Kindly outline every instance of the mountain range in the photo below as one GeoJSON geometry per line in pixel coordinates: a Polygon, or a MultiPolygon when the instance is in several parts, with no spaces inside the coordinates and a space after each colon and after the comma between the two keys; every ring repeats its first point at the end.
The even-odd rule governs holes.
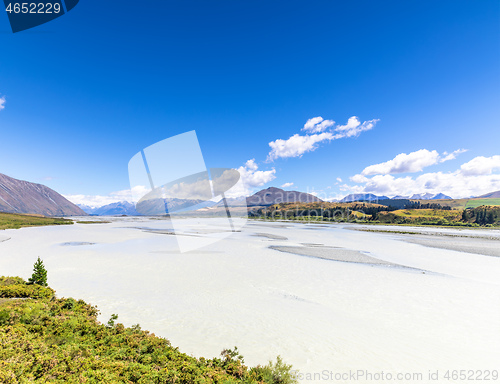
{"type": "MultiPolygon", "coordinates": [[[[173,199],[169,199],[157,202],[151,200],[146,200],[136,206],[134,203],[126,201],[117,202],[98,207],[92,207],[85,205],[77,206],[53,190],[43,185],[16,179],[0,173],[0,212],[27,214],[37,214],[47,216],[81,216],[89,214],[99,216],[116,216],[121,215],[134,216],[142,214],[156,214],[158,202],[163,207],[167,206],[174,211],[181,212],[187,209],[205,209],[216,208],[224,206],[223,199],[218,202],[212,201],[173,199]],[[149,213],[148,208],[154,209],[149,213]]],[[[270,187],[257,192],[246,198],[246,206],[251,207],[267,206],[282,203],[301,202],[299,203],[320,202],[324,201],[311,194],[297,191],[287,191],[274,187],[270,187]]],[[[373,202],[391,199],[386,196],[380,196],[373,194],[349,194],[338,202],[368,201],[373,202]]],[[[442,193],[435,194],[424,193],[408,196],[394,196],[392,199],[432,200],[445,200],[453,198],[442,193]]],[[[239,198],[226,198],[227,204],[234,207],[245,206],[245,197],[239,198]]],[[[500,190],[477,197],[480,198],[500,198],[500,190]]]]}
{"type": "Polygon", "coordinates": [[[87,205],[77,205],[85,212],[90,215],[99,216],[116,216],[120,215],[135,216],[139,213],[136,211],[135,204],[125,201],[121,201],[94,208],[87,205]]]}
{"type": "MultiPolygon", "coordinates": [[[[294,191],[286,191],[282,189],[274,187],[270,187],[260,191],[245,199],[248,207],[267,206],[275,204],[297,202],[305,203],[310,202],[322,202],[322,200],[313,195],[304,192],[294,191]]],[[[408,196],[395,196],[391,198],[383,195],[367,194],[351,194],[346,196],[342,199],[334,202],[342,202],[367,201],[372,202],[392,200],[430,200],[453,199],[442,193],[435,194],[425,193],[408,196]]],[[[125,202],[114,203],[98,208],[93,208],[86,206],[79,206],[86,212],[92,215],[106,216],[109,215],[138,215],[134,203],[125,202]]],[[[223,199],[218,202],[208,201],[204,202],[192,201],[185,201],[179,200],[167,203],[177,206],[185,205],[191,207],[196,204],[195,209],[215,208],[224,206],[223,199]]],[[[238,198],[226,198],[227,204],[233,207],[244,206],[244,197],[238,198]]],[[[500,190],[478,197],[483,198],[489,198],[500,197],[500,190]]]]}
{"type": "Polygon", "coordinates": [[[344,202],[365,201],[372,201],[385,200],[390,198],[386,196],[379,196],[372,194],[351,194],[338,201],[344,203],[344,202]]]}
{"type": "Polygon", "coordinates": [[[27,214],[37,214],[47,216],[83,216],[87,215],[84,211],[53,190],[43,185],[16,179],[0,173],[0,212],[27,214]]]}
{"type": "Polygon", "coordinates": [[[452,198],[442,193],[435,194],[425,193],[423,194],[414,194],[411,196],[404,196],[398,195],[391,198],[383,195],[380,196],[372,194],[351,194],[345,197],[338,202],[341,202],[368,201],[372,202],[381,200],[398,199],[423,200],[451,199],[452,198]]]}

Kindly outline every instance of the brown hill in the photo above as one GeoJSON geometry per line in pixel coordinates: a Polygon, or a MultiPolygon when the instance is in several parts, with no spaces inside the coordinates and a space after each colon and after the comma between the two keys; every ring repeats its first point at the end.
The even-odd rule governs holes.
{"type": "Polygon", "coordinates": [[[266,189],[262,190],[247,198],[247,206],[267,206],[275,204],[284,203],[289,203],[298,202],[303,203],[318,202],[323,201],[313,195],[304,192],[292,191],[286,191],[279,188],[271,187],[266,189]]]}
{"type": "Polygon", "coordinates": [[[0,173],[0,212],[28,214],[37,214],[47,216],[83,216],[87,215],[84,211],[53,190],[43,185],[20,180],[12,178],[0,173]]]}
{"type": "Polygon", "coordinates": [[[496,191],[480,196],[476,197],[478,198],[500,198],[500,191],[496,191]]]}

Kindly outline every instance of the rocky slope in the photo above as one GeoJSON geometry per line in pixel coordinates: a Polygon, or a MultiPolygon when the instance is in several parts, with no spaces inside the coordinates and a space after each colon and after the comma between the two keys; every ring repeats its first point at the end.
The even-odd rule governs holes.
{"type": "Polygon", "coordinates": [[[20,180],[12,178],[0,173],[0,212],[30,214],[38,214],[46,216],[86,216],[85,212],[55,191],[43,185],[20,180]]]}

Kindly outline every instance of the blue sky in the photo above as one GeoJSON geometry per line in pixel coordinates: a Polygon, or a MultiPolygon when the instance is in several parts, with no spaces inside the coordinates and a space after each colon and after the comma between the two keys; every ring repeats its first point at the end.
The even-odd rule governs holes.
{"type": "Polygon", "coordinates": [[[500,190],[500,3],[496,0],[468,1],[213,1],[103,1],[82,0],[71,12],[58,19],[28,31],[11,34],[6,12],[0,11],[0,174],[45,184],[78,202],[124,199],[129,186],[127,164],[131,157],[143,148],[171,136],[195,129],[208,167],[240,167],[249,191],[292,183],[291,189],[314,191],[331,199],[352,192],[371,192],[390,195],[442,191],[458,197],[500,190]],[[321,116],[327,123],[304,130],[307,120],[321,116]],[[282,145],[272,156],[272,143],[282,145]],[[360,129],[374,119],[371,129],[360,129]],[[343,128],[354,115],[351,128],[343,128]]]}

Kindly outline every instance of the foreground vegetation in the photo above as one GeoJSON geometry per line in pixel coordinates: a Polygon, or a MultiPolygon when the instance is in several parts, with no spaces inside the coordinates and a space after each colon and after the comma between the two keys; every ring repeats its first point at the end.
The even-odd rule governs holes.
{"type": "Polygon", "coordinates": [[[24,227],[40,226],[51,225],[68,225],[73,224],[73,220],[61,218],[50,218],[39,215],[27,215],[7,213],[0,213],[0,230],[7,229],[18,229],[24,227]]]}
{"type": "Polygon", "coordinates": [[[19,277],[0,277],[0,383],[25,383],[29,382],[52,383],[232,383],[267,383],[284,384],[296,382],[288,366],[278,357],[277,362],[248,369],[237,349],[223,351],[220,358],[206,359],[189,356],[172,347],[169,341],[143,330],[137,325],[128,328],[116,322],[117,316],[113,316],[106,325],[97,321],[98,309],[81,300],[55,298],[53,289],[35,284],[29,284],[19,277]]]}
{"type": "Polygon", "coordinates": [[[485,226],[500,226],[500,206],[482,206],[463,209],[453,209],[449,206],[442,206],[441,204],[428,202],[424,204],[409,200],[404,208],[363,202],[343,203],[328,203],[324,202],[306,203],[285,203],[277,204],[250,212],[251,217],[269,220],[290,220],[303,221],[344,222],[419,225],[450,226],[478,227],[485,226]]]}

